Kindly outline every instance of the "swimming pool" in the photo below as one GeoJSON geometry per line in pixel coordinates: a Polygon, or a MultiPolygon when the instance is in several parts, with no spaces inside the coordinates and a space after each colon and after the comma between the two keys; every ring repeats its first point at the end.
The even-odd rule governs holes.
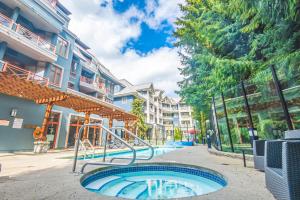
{"type": "MultiPolygon", "coordinates": [[[[154,156],[158,156],[175,150],[178,149],[183,148],[181,147],[155,147],[154,150],[154,156]]],[[[106,153],[106,157],[109,158],[116,156],[121,157],[131,157],[132,155],[132,151],[128,150],[123,150],[125,151],[112,152],[108,152],[106,153]]],[[[145,149],[140,149],[136,150],[136,156],[139,157],[144,157],[149,156],[151,152],[149,148],[143,148],[145,149]]],[[[103,158],[103,154],[102,153],[100,154],[95,154],[94,156],[90,155],[89,155],[84,158],[85,157],[81,157],[77,158],[80,160],[87,159],[92,159],[103,158]]]]}
{"type": "Polygon", "coordinates": [[[87,190],[101,195],[117,197],[129,199],[166,199],[188,197],[207,194],[221,189],[227,185],[225,178],[220,174],[214,171],[195,166],[170,163],[144,163],[123,167],[106,167],[89,173],[81,178],[81,183],[87,190]]]}

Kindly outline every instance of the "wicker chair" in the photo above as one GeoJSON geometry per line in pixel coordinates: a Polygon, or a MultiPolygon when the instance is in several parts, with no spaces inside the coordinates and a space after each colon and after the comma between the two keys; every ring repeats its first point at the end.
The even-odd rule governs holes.
{"type": "Polygon", "coordinates": [[[282,141],[278,140],[276,141],[267,141],[265,145],[265,170],[266,186],[269,191],[273,194],[276,199],[283,200],[300,200],[300,140],[288,141],[282,141]]]}
{"type": "Polygon", "coordinates": [[[254,168],[260,170],[260,171],[264,171],[264,163],[265,147],[265,140],[254,140],[253,147],[253,154],[254,164],[254,168]]]}

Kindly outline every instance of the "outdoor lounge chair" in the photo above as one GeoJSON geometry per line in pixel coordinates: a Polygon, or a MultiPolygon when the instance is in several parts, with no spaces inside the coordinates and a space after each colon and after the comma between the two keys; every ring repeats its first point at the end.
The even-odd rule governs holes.
{"type": "Polygon", "coordinates": [[[253,147],[253,154],[254,164],[254,168],[259,170],[264,171],[264,163],[265,147],[265,140],[254,140],[253,147]]]}
{"type": "Polygon", "coordinates": [[[269,191],[273,194],[276,199],[283,200],[300,200],[300,140],[288,141],[276,140],[278,141],[267,141],[265,145],[265,170],[266,186],[269,191]]]}

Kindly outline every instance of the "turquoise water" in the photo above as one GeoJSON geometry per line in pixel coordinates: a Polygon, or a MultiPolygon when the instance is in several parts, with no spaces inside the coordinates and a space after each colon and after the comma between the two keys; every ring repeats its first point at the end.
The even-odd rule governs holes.
{"type": "MultiPolygon", "coordinates": [[[[158,148],[154,148],[154,156],[157,156],[162,155],[169,152],[173,151],[180,148],[176,147],[178,148],[172,147],[160,147],[158,148]]],[[[126,151],[116,152],[107,153],[107,158],[118,157],[130,157],[132,156],[132,152],[127,150],[126,151]]],[[[144,149],[136,150],[136,156],[139,157],[149,157],[151,152],[149,148],[146,149],[144,149]]],[[[89,156],[86,157],[86,159],[93,159],[102,158],[103,156],[103,154],[97,154],[93,157],[89,156]]],[[[83,158],[79,158],[79,160],[85,159],[83,158]]]]}
{"type": "Polygon", "coordinates": [[[99,179],[92,182],[84,187],[89,190],[97,193],[102,195],[111,196],[129,199],[163,199],[178,198],[196,196],[205,194],[216,191],[224,187],[218,183],[206,178],[200,176],[178,172],[170,171],[140,171],[138,172],[132,172],[122,173],[116,174],[99,179]]]}

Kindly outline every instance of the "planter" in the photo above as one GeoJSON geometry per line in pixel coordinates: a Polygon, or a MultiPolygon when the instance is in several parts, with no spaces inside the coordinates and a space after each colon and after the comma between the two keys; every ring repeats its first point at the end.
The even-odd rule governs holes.
{"type": "Polygon", "coordinates": [[[34,153],[38,153],[36,154],[43,153],[47,153],[48,150],[50,146],[50,142],[44,141],[37,141],[35,142],[34,143],[34,153]]]}

